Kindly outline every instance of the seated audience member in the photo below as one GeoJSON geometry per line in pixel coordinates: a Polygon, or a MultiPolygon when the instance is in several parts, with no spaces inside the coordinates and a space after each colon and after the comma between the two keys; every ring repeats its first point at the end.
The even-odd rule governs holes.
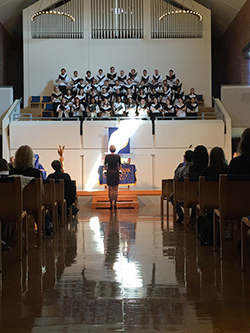
{"type": "Polygon", "coordinates": [[[174,87],[173,86],[175,83],[176,78],[174,73],[173,70],[169,70],[169,75],[166,76],[168,86],[170,87],[174,87]]]}
{"type": "Polygon", "coordinates": [[[107,98],[104,98],[104,99],[101,103],[100,109],[101,113],[101,118],[109,118],[111,117],[111,113],[112,109],[107,98]]]}
{"type": "Polygon", "coordinates": [[[163,106],[163,115],[165,118],[174,117],[175,117],[176,113],[175,115],[175,107],[172,105],[170,100],[168,99],[167,99],[165,104],[163,106]]]}
{"type": "Polygon", "coordinates": [[[150,78],[146,69],[145,70],[144,68],[143,73],[141,77],[140,82],[142,82],[143,80],[144,84],[148,83],[150,78]]]}
{"type": "Polygon", "coordinates": [[[61,100],[63,96],[62,92],[59,89],[57,85],[56,87],[55,85],[54,90],[51,94],[51,98],[53,110],[53,114],[55,118],[56,117],[58,116],[57,110],[56,112],[58,106],[61,102],[61,100]]]}
{"type": "Polygon", "coordinates": [[[73,104],[73,98],[74,98],[72,94],[70,89],[67,89],[66,94],[65,96],[64,94],[64,96],[66,100],[67,105],[70,106],[73,104]]]}
{"type": "Polygon", "coordinates": [[[59,89],[62,93],[64,95],[66,94],[67,86],[69,79],[68,81],[68,76],[66,72],[66,70],[67,69],[63,68],[62,67],[61,72],[58,77],[55,81],[58,85],[59,87],[59,89]]]}
{"type": "Polygon", "coordinates": [[[65,97],[63,97],[61,102],[58,106],[57,109],[58,117],[61,118],[68,118],[69,116],[70,110],[70,106],[67,105],[67,102],[65,97]]]}
{"type": "Polygon", "coordinates": [[[124,86],[126,83],[127,77],[124,72],[124,70],[121,70],[119,75],[118,78],[119,81],[121,86],[124,86]]]}
{"type": "Polygon", "coordinates": [[[24,145],[19,147],[15,154],[14,168],[10,170],[10,175],[20,175],[37,178],[42,177],[42,175],[41,171],[35,168],[34,168],[33,164],[34,160],[34,155],[33,151],[31,147],[27,145],[24,145]]]}
{"type": "MultiPolygon", "coordinates": [[[[56,160],[54,160],[51,164],[52,168],[56,171],[55,172],[48,175],[48,179],[56,179],[54,180],[62,179],[64,180],[65,188],[65,198],[67,202],[67,206],[68,210],[74,203],[76,198],[76,188],[74,184],[71,180],[70,174],[62,172],[62,167],[60,161],[56,160]]],[[[75,212],[77,213],[78,209],[75,207],[77,211],[75,212]]],[[[72,214],[75,215],[77,215],[76,214],[72,214]]]]}
{"type": "Polygon", "coordinates": [[[215,147],[211,150],[209,158],[209,166],[205,167],[202,171],[201,175],[203,176],[215,178],[218,178],[220,174],[226,174],[228,168],[223,149],[219,147],[215,147]]]}
{"type": "Polygon", "coordinates": [[[248,129],[245,129],[241,136],[241,138],[238,147],[238,152],[240,155],[232,159],[229,165],[227,173],[230,174],[234,174],[249,175],[250,173],[250,128],[246,128],[248,129]]]}
{"type": "Polygon", "coordinates": [[[76,93],[77,88],[77,84],[78,84],[80,80],[78,76],[78,71],[74,71],[73,73],[73,77],[71,77],[71,79],[69,83],[71,88],[71,91],[74,93],[76,93]]]}
{"type": "Polygon", "coordinates": [[[152,77],[152,78],[158,85],[162,83],[162,76],[160,74],[158,69],[155,69],[154,74],[152,77]]]}
{"type": "Polygon", "coordinates": [[[135,69],[131,69],[131,70],[128,75],[129,75],[129,76],[133,83],[137,84],[138,82],[138,77],[137,73],[135,69]]]}
{"type": "Polygon", "coordinates": [[[208,165],[208,153],[206,147],[202,145],[200,145],[195,148],[193,156],[193,162],[189,169],[189,172],[188,177],[193,178],[197,178],[198,180],[199,176],[201,176],[203,169],[207,167],[208,165]]]}
{"type": "Polygon", "coordinates": [[[157,98],[155,97],[154,96],[153,102],[150,106],[150,116],[151,118],[162,117],[162,107],[160,103],[159,103],[157,98]]]}
{"type": "Polygon", "coordinates": [[[100,70],[99,68],[98,73],[96,77],[97,82],[100,87],[103,86],[105,79],[105,74],[103,74],[103,70],[101,68],[100,70]]]}
{"type": "Polygon", "coordinates": [[[117,73],[115,71],[115,67],[113,66],[110,67],[110,71],[111,72],[107,73],[107,79],[109,79],[109,84],[112,88],[113,87],[115,83],[114,82],[115,78],[117,77],[117,73]]]}
{"type": "Polygon", "coordinates": [[[176,117],[177,116],[179,118],[185,118],[186,116],[186,111],[187,107],[186,106],[183,102],[182,98],[180,98],[179,97],[178,102],[175,106],[176,117]]]}
{"type": "Polygon", "coordinates": [[[73,117],[82,118],[84,118],[85,114],[85,109],[83,105],[82,103],[81,105],[79,98],[77,97],[75,97],[74,102],[71,107],[71,113],[73,117]]]}
{"type": "Polygon", "coordinates": [[[121,100],[121,98],[119,95],[117,98],[117,101],[113,103],[113,114],[116,116],[124,116],[126,110],[125,105],[121,100]]]}
{"type": "Polygon", "coordinates": [[[88,116],[92,117],[90,118],[95,118],[99,117],[100,109],[98,104],[96,100],[94,99],[96,98],[91,98],[90,103],[88,106],[88,116]]]}
{"type": "Polygon", "coordinates": [[[9,170],[10,170],[8,162],[4,159],[0,159],[0,177],[5,176],[9,176],[9,170]]]}
{"type": "Polygon", "coordinates": [[[14,167],[14,163],[15,157],[13,156],[10,157],[10,162],[8,163],[9,169],[12,169],[14,167]]]}
{"type": "Polygon", "coordinates": [[[140,118],[145,119],[149,119],[149,111],[150,113],[148,106],[146,105],[146,101],[145,99],[141,99],[141,100],[138,106],[137,107],[137,113],[140,118]]]}
{"type": "Polygon", "coordinates": [[[137,116],[137,112],[136,108],[137,110],[136,104],[133,100],[132,97],[129,97],[127,104],[126,111],[126,115],[129,117],[135,117],[137,116]]]}
{"type": "MultiPolygon", "coordinates": [[[[183,180],[185,178],[183,177],[188,177],[189,173],[189,169],[192,164],[193,157],[193,153],[191,150],[187,150],[184,155],[184,162],[180,163],[177,167],[174,173],[174,178],[177,179],[183,180]]],[[[184,221],[184,215],[182,207],[183,205],[183,201],[178,201],[176,207],[176,212],[178,216],[177,223],[180,223],[184,221]]],[[[174,193],[172,193],[169,198],[172,204],[174,203],[174,193]]]]}
{"type": "Polygon", "coordinates": [[[194,154],[192,150],[186,150],[184,156],[184,160],[183,162],[179,164],[174,173],[174,178],[177,179],[184,179],[184,177],[188,177],[189,175],[189,167],[191,166],[193,159],[193,154],[194,154]]]}
{"type": "Polygon", "coordinates": [[[187,115],[188,117],[197,118],[198,113],[199,109],[199,107],[197,103],[196,103],[194,98],[191,98],[191,102],[187,104],[187,115]]]}
{"type": "Polygon", "coordinates": [[[86,85],[91,85],[94,78],[92,75],[90,70],[87,70],[86,72],[85,81],[86,85]]]}

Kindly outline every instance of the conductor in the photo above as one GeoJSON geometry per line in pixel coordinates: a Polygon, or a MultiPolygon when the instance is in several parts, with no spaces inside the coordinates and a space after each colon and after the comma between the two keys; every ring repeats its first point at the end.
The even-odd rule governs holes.
{"type": "Polygon", "coordinates": [[[111,144],[110,149],[111,154],[106,155],[104,164],[107,175],[107,183],[109,191],[110,209],[112,209],[113,201],[114,203],[114,208],[116,211],[117,207],[116,205],[118,193],[119,175],[120,168],[121,164],[121,160],[119,155],[115,154],[116,148],[113,144],[112,146],[111,144]]]}

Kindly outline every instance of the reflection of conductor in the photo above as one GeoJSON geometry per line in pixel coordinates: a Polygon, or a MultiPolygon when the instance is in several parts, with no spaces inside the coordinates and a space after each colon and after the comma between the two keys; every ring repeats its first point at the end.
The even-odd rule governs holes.
{"type": "Polygon", "coordinates": [[[113,144],[112,146],[111,144],[110,149],[111,154],[106,155],[104,164],[105,168],[105,172],[107,172],[107,183],[109,190],[110,209],[112,209],[112,205],[114,200],[114,207],[116,210],[116,203],[118,194],[119,174],[121,163],[120,156],[117,154],[115,154],[116,148],[113,144]]]}
{"type": "Polygon", "coordinates": [[[119,235],[119,222],[117,219],[116,213],[114,214],[111,213],[110,218],[110,223],[108,224],[107,245],[107,249],[105,261],[105,266],[109,269],[113,269],[114,264],[117,260],[118,255],[119,251],[120,240],[119,235]]]}

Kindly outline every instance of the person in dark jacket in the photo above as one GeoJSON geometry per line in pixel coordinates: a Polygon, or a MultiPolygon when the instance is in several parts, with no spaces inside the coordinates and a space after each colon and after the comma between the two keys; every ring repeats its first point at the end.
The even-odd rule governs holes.
{"type": "Polygon", "coordinates": [[[76,215],[78,211],[77,207],[73,205],[75,201],[76,197],[76,189],[75,185],[72,181],[70,175],[67,173],[62,172],[62,166],[60,161],[58,160],[54,160],[51,164],[52,168],[56,171],[53,173],[49,174],[47,178],[49,179],[53,179],[57,180],[58,179],[62,179],[64,180],[65,190],[65,198],[67,202],[67,204],[68,210],[72,205],[72,211],[73,215],[76,215]]]}
{"type": "Polygon", "coordinates": [[[228,169],[227,173],[230,174],[236,174],[249,175],[250,173],[250,128],[247,128],[243,133],[240,140],[238,148],[238,153],[239,151],[240,156],[233,158],[230,163],[228,169]]]}

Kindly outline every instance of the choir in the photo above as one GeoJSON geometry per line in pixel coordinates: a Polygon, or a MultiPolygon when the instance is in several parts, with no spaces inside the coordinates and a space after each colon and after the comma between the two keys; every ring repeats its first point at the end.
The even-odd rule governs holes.
{"type": "Polygon", "coordinates": [[[112,117],[138,117],[144,119],[156,119],[154,118],[166,119],[175,117],[179,118],[183,118],[187,117],[196,118],[199,108],[195,89],[191,87],[189,95],[185,95],[183,90],[181,81],[177,78],[172,68],[165,77],[161,75],[158,69],[155,69],[154,73],[151,77],[145,68],[140,76],[134,68],[126,75],[124,70],[120,70],[119,75],[116,71],[113,65],[105,76],[101,68],[95,77],[89,69],[84,78],[78,76],[78,71],[74,71],[70,80],[64,67],[55,81],[56,84],[51,96],[54,117],[64,118],[74,117],[78,117],[82,119],[86,117],[105,119],[112,117]]]}

